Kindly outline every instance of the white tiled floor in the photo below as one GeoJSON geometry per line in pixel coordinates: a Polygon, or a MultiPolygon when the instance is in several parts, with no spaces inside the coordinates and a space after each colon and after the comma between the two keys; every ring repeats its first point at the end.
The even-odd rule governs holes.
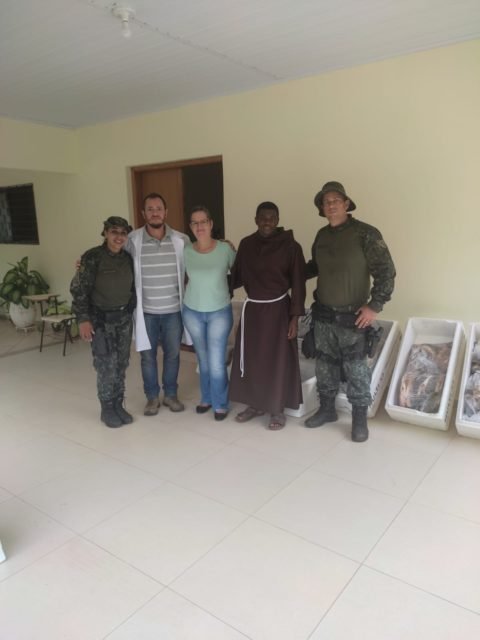
{"type": "Polygon", "coordinates": [[[94,378],[88,347],[79,343],[68,345],[65,359],[58,344],[38,352],[38,334],[15,334],[0,320],[0,430],[0,537],[8,559],[0,565],[0,639],[5,640],[350,640],[478,640],[480,636],[480,441],[457,437],[452,430],[446,433],[392,422],[382,410],[371,423],[371,439],[360,446],[349,441],[349,416],[343,415],[338,423],[314,430],[303,429],[301,421],[290,418],[286,428],[276,434],[265,429],[265,417],[240,426],[230,418],[217,424],[210,413],[199,417],[193,412],[199,390],[192,354],[182,354],[180,393],[188,408],[176,415],[163,408],[157,417],[145,419],[138,354],[133,354],[128,374],[128,408],[136,415],[134,424],[113,431],[99,423],[94,378]]]}

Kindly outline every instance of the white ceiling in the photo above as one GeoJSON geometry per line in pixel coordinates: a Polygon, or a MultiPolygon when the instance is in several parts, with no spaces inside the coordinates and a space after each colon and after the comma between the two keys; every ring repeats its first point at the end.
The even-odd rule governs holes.
{"type": "Polygon", "coordinates": [[[73,128],[159,110],[307,76],[480,37],[480,0],[134,0],[116,3],[130,5],[136,12],[130,40],[121,36],[121,22],[110,13],[114,3],[100,0],[0,0],[0,116],[73,128]]]}

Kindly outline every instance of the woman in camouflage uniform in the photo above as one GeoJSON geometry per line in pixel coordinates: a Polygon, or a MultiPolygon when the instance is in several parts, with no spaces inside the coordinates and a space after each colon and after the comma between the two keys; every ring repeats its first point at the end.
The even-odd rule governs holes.
{"type": "Polygon", "coordinates": [[[104,243],[87,251],[81,258],[80,267],[72,281],[70,290],[73,298],[72,309],[76,316],[81,338],[91,343],[94,366],[97,372],[97,391],[101,406],[101,420],[109,427],[118,427],[132,422],[133,418],[123,407],[125,384],[125,375],[129,360],[132,335],[132,315],[136,303],[132,257],[124,250],[131,228],[124,218],[113,216],[105,220],[102,234],[105,239],[104,243]]]}

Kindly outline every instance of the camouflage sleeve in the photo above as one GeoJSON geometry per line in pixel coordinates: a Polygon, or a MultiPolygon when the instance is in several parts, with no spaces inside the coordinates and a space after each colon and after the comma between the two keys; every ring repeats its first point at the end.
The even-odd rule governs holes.
{"type": "Polygon", "coordinates": [[[72,296],[72,311],[76,317],[79,323],[86,321],[91,320],[90,307],[90,298],[95,282],[99,259],[99,255],[96,248],[86,252],[81,258],[81,264],[72,281],[70,287],[70,292],[72,296]]]}
{"type": "Polygon", "coordinates": [[[384,304],[390,300],[394,289],[394,281],[396,273],[394,264],[388,248],[379,231],[373,227],[368,226],[365,233],[364,240],[364,250],[369,270],[373,280],[368,306],[376,312],[382,311],[384,304]]]}

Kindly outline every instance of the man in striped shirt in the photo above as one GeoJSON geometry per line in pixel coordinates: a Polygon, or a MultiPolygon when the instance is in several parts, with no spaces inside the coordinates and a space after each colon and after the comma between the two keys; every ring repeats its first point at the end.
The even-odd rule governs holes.
{"type": "Polygon", "coordinates": [[[166,224],[168,209],[164,198],[159,193],[151,193],[144,198],[142,213],[146,223],[144,227],[131,232],[127,248],[134,260],[137,307],[135,313],[135,330],[136,350],[141,352],[141,364],[144,389],[147,401],[143,415],[152,416],[157,414],[160,406],[160,386],[158,376],[157,351],[159,343],[163,351],[162,385],[164,393],[163,404],[169,407],[171,411],[183,411],[185,407],[177,397],[177,382],[180,358],[180,347],[183,330],[181,311],[185,274],[183,254],[184,244],[190,242],[188,236],[172,229],[166,224]]]}

